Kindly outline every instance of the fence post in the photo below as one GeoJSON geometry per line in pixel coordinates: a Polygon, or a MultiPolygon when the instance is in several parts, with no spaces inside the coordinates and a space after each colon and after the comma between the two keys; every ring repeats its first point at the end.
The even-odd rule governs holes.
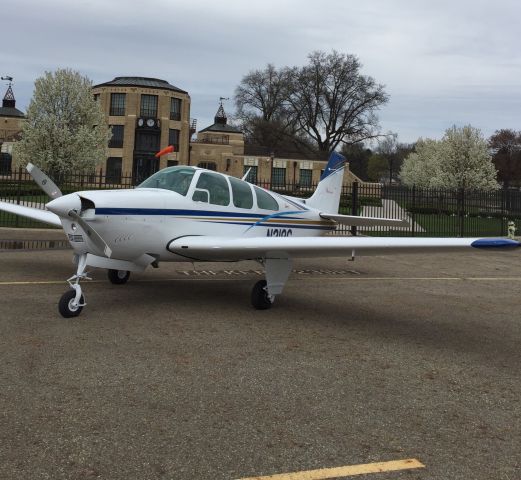
{"type": "MultiPolygon", "coordinates": [[[[21,199],[21,193],[22,173],[22,167],[20,166],[18,170],[17,194],[17,200],[16,202],[19,206],[21,199]]],[[[19,215],[15,215],[15,227],[19,227],[19,215]]]]}
{"type": "Polygon", "coordinates": [[[501,191],[501,231],[500,236],[506,236],[508,233],[508,219],[507,217],[509,209],[508,206],[508,198],[507,196],[509,192],[505,187],[501,191]]]}
{"type": "Polygon", "coordinates": [[[412,190],[412,205],[411,212],[412,210],[411,221],[412,219],[411,232],[412,236],[414,237],[416,232],[415,231],[416,221],[415,223],[416,211],[416,187],[417,186],[413,185],[412,190]]]}
{"type": "Polygon", "coordinates": [[[464,236],[465,226],[464,224],[465,220],[465,191],[464,187],[463,187],[458,190],[458,191],[459,221],[459,237],[463,237],[464,236]]]}
{"type": "Polygon", "coordinates": [[[100,167],[99,176],[99,189],[101,189],[102,183],[102,173],[103,169],[101,168],[100,167]]]}
{"type": "MultiPolygon", "coordinates": [[[[352,183],[352,194],[351,198],[352,204],[351,214],[354,216],[358,216],[358,189],[359,185],[357,181],[356,181],[352,183]]],[[[357,227],[355,226],[351,226],[351,234],[354,236],[358,235],[357,234],[357,227]]]]}

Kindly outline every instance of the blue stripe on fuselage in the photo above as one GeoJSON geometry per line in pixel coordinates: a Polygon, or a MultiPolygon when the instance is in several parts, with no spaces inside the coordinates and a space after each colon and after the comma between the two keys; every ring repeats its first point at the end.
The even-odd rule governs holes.
{"type": "MultiPolygon", "coordinates": [[[[221,211],[186,210],[182,209],[166,209],[144,208],[96,208],[95,213],[98,215],[145,215],[156,216],[160,215],[167,216],[186,216],[223,217],[256,218],[263,219],[267,217],[271,217],[271,215],[266,216],[262,214],[252,213],[231,212],[221,211]]],[[[278,216],[288,215],[298,213],[304,213],[304,211],[300,212],[296,212],[282,212],[275,214],[278,216]]],[[[284,217],[290,219],[297,219],[300,217],[284,217]]]]}
{"type": "Polygon", "coordinates": [[[242,222],[236,222],[216,221],[208,220],[207,223],[214,223],[223,224],[251,226],[248,230],[253,227],[282,228],[306,229],[327,230],[334,230],[337,228],[334,226],[325,226],[315,225],[317,226],[309,225],[290,224],[268,223],[257,222],[254,224],[242,222]]]}

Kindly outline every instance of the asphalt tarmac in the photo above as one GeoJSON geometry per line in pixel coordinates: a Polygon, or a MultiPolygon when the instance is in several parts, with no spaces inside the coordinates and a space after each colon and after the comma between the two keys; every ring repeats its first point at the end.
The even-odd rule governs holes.
{"type": "Polygon", "coordinates": [[[66,321],[57,312],[57,300],[68,287],[64,280],[74,273],[70,251],[0,252],[0,479],[192,479],[225,480],[404,459],[417,459],[424,468],[365,475],[369,479],[485,479],[512,480],[521,478],[521,252],[419,255],[358,258],[354,263],[334,258],[299,261],[283,293],[270,311],[254,311],[249,304],[250,289],[260,277],[256,263],[199,265],[163,264],[157,269],[134,275],[126,286],[110,285],[103,270],[93,271],[93,281],[82,284],[88,304],[80,316],[66,321]]]}

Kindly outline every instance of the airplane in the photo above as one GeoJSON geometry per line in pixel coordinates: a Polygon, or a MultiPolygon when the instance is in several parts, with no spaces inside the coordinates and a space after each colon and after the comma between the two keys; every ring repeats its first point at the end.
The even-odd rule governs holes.
{"type": "Polygon", "coordinates": [[[358,255],[378,255],[404,253],[459,251],[465,249],[513,249],[521,244],[515,240],[500,238],[446,238],[335,236],[324,236],[336,229],[338,225],[403,227],[408,225],[407,220],[344,215],[338,213],[346,159],[333,151],[314,194],[305,199],[278,194],[235,177],[193,166],[167,167],[155,173],[133,189],[77,191],[63,196],[53,181],[36,166],[28,164],[27,169],[35,181],[51,198],[44,210],[0,201],[0,209],[52,225],[62,227],[73,250],[76,273],[67,280],[71,288],[63,294],[57,308],[64,318],[78,316],[87,303],[79,281],[89,279],[86,267],[107,269],[110,282],[114,284],[126,284],[132,272],[140,272],[151,266],[157,268],[160,262],[232,262],[244,260],[256,260],[264,267],[265,279],[258,281],[251,290],[251,302],[254,308],[263,310],[271,307],[277,295],[281,294],[291,272],[293,259],[301,257],[354,257],[358,255]]]}

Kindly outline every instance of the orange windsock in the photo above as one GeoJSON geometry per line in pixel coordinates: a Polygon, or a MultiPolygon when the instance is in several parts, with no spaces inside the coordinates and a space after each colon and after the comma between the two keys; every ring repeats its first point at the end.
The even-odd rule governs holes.
{"type": "Polygon", "coordinates": [[[173,145],[169,145],[161,150],[155,154],[155,157],[158,158],[166,154],[170,153],[174,151],[174,147],[173,145]]]}

